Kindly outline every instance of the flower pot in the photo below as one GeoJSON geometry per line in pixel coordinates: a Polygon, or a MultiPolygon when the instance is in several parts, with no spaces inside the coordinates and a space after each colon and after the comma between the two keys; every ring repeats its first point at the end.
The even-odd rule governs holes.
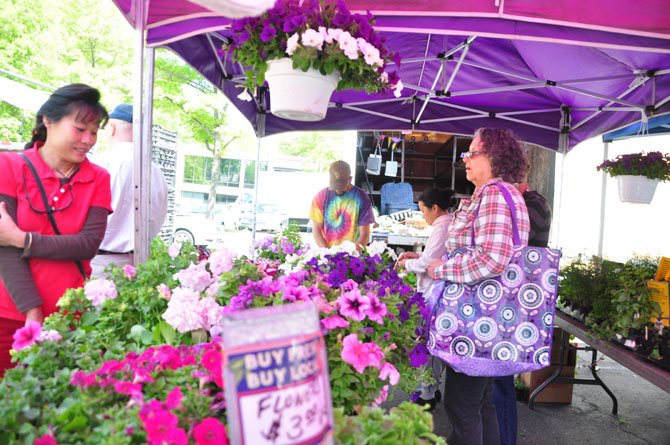
{"type": "Polygon", "coordinates": [[[265,77],[269,85],[270,95],[270,109],[273,114],[282,118],[301,121],[318,121],[325,118],[331,94],[335,90],[340,78],[339,72],[335,72],[329,75],[323,75],[318,71],[311,68],[305,72],[294,69],[290,58],[268,60],[268,67],[265,77]]]}
{"type": "Polygon", "coordinates": [[[620,175],[616,177],[618,181],[618,189],[620,201],[624,202],[649,204],[652,201],[656,187],[659,181],[654,179],[650,179],[644,176],[634,175],[620,175]]]}

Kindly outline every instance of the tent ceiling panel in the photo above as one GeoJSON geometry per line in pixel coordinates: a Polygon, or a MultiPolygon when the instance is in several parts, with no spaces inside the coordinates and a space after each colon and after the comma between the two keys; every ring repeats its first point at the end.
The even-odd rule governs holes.
{"type": "MultiPolygon", "coordinates": [[[[560,149],[561,132],[569,132],[567,149],[582,140],[639,120],[644,110],[650,115],[670,111],[670,23],[670,13],[664,0],[650,0],[642,7],[623,0],[580,2],[573,0],[522,0],[457,2],[452,0],[384,1],[347,0],[351,10],[371,10],[377,18],[376,27],[384,32],[389,47],[401,55],[400,77],[406,87],[398,100],[390,92],[369,96],[363,92],[339,91],[333,94],[326,119],[313,123],[287,121],[267,113],[262,135],[294,130],[415,130],[467,134],[482,126],[500,126],[512,129],[524,140],[552,149],[560,149]]],[[[262,90],[254,103],[238,99],[244,69],[232,62],[218,48],[230,35],[228,19],[181,0],[149,2],[147,44],[168,46],[225,93],[256,127],[257,113],[269,109],[267,94],[262,90]]],[[[130,11],[134,0],[115,0],[122,11],[130,11]]]]}

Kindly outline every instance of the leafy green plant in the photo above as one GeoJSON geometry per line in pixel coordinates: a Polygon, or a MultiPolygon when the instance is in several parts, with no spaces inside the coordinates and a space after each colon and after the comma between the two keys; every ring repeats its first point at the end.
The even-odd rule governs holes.
{"type": "Polygon", "coordinates": [[[343,445],[357,445],[361,444],[378,445],[416,445],[425,444],[446,445],[445,440],[433,433],[433,422],[432,415],[421,406],[408,402],[404,402],[386,412],[380,408],[374,407],[363,408],[357,416],[345,416],[343,408],[336,408],[334,412],[336,425],[334,434],[336,443],[343,445]]]}

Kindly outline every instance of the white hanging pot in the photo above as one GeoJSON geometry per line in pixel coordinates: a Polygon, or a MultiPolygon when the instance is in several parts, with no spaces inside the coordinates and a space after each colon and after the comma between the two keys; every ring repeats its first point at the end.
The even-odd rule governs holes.
{"type": "Polygon", "coordinates": [[[644,176],[638,175],[617,175],[619,197],[620,201],[624,202],[650,204],[652,200],[659,180],[654,179],[650,179],[644,176]]]}
{"type": "Polygon", "coordinates": [[[323,75],[318,71],[311,68],[306,72],[294,69],[290,58],[268,60],[268,67],[265,77],[269,85],[270,97],[270,109],[273,114],[282,118],[300,121],[318,121],[325,118],[330,98],[340,79],[339,73],[335,72],[329,75],[323,75]]]}

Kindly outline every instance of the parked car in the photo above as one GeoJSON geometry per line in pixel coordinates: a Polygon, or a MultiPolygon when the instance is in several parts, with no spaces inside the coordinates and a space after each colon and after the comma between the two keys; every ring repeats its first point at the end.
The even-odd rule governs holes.
{"type": "Polygon", "coordinates": [[[189,242],[196,246],[206,246],[212,244],[223,242],[224,231],[223,218],[224,220],[225,209],[218,206],[214,208],[214,219],[206,219],[207,204],[202,204],[190,208],[178,207],[175,211],[173,223],[173,242],[189,242]]]}
{"type": "MultiPolygon", "coordinates": [[[[258,203],[256,217],[256,230],[261,231],[279,232],[288,226],[288,216],[278,205],[272,204],[264,203],[259,205],[258,203]]],[[[254,219],[253,206],[249,209],[243,210],[239,223],[239,227],[251,229],[253,225],[253,217],[254,219]]]]}

